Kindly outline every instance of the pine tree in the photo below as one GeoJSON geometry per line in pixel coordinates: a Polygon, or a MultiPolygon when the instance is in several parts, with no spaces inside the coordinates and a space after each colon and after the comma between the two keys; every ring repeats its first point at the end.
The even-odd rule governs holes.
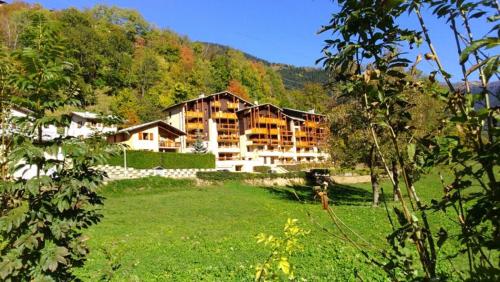
{"type": "Polygon", "coordinates": [[[203,154],[207,153],[207,149],[203,143],[202,135],[201,134],[199,130],[197,130],[196,136],[196,140],[193,146],[194,150],[194,153],[199,154],[203,154]]]}

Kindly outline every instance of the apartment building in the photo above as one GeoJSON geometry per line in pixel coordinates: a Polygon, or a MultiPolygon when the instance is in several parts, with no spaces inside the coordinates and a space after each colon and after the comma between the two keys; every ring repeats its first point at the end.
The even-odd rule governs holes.
{"type": "Polygon", "coordinates": [[[271,166],[293,164],[300,162],[318,162],[328,158],[328,154],[322,151],[323,146],[326,145],[327,129],[325,116],[311,112],[305,112],[292,109],[282,109],[271,104],[258,105],[245,100],[229,92],[222,92],[203,96],[173,105],[164,110],[166,123],[186,133],[186,136],[180,136],[178,152],[192,152],[195,141],[201,139],[209,151],[215,155],[217,168],[235,171],[252,171],[254,166],[266,165],[271,166]]]}

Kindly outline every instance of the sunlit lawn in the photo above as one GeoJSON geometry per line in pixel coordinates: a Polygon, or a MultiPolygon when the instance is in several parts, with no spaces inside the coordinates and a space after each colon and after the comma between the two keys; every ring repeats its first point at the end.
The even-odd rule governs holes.
{"type": "MultiPolygon", "coordinates": [[[[199,280],[218,281],[237,281],[253,279],[256,264],[264,261],[269,254],[269,250],[256,243],[255,236],[259,233],[281,235],[286,218],[297,218],[301,226],[311,231],[303,241],[304,250],[290,258],[297,277],[313,281],[356,281],[358,276],[365,280],[387,280],[382,271],[370,264],[348,243],[324,231],[322,226],[326,227],[336,235],[340,235],[318,203],[313,203],[309,187],[296,187],[300,198],[309,202],[305,204],[296,200],[289,188],[265,187],[254,187],[238,183],[228,183],[205,187],[196,187],[192,181],[156,178],[112,182],[102,190],[106,198],[103,210],[103,221],[89,231],[91,251],[90,257],[83,269],[78,270],[77,274],[84,280],[95,281],[105,274],[111,275],[113,281],[195,281],[199,280]]],[[[335,188],[330,191],[336,213],[348,226],[361,235],[377,248],[385,247],[385,237],[391,230],[384,207],[371,208],[371,193],[368,184],[335,188]]],[[[418,183],[417,188],[424,201],[439,197],[442,190],[436,177],[436,174],[418,183]]],[[[434,226],[453,226],[452,222],[441,215],[430,214],[434,226]]],[[[444,261],[438,269],[448,272],[452,269],[449,261],[444,261]]],[[[454,268],[464,269],[463,260],[454,260],[454,268]]],[[[387,200],[393,198],[388,185],[384,185],[387,200]]],[[[444,249],[455,249],[451,241],[444,249]]]]}

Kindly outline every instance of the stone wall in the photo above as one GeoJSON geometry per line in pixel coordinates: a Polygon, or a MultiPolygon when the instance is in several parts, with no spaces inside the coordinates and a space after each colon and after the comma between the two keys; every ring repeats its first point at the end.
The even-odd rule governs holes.
{"type": "Polygon", "coordinates": [[[171,178],[196,178],[196,173],[200,171],[215,171],[215,169],[144,169],[126,168],[119,166],[115,166],[103,165],[96,168],[106,172],[109,180],[127,179],[147,177],[150,176],[159,176],[171,178]]]}

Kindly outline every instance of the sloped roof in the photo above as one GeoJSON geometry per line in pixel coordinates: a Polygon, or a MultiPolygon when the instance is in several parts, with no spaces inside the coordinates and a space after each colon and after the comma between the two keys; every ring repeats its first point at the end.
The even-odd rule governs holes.
{"type": "Polygon", "coordinates": [[[293,112],[303,114],[308,114],[321,116],[325,116],[327,115],[312,112],[299,110],[290,108],[284,108],[282,109],[286,112],[293,112]]]}
{"type": "Polygon", "coordinates": [[[297,117],[286,114],[283,109],[273,104],[269,103],[263,103],[265,104],[254,105],[250,107],[245,108],[238,111],[236,112],[242,112],[246,110],[251,110],[249,109],[265,106],[270,106],[274,108],[279,110],[279,111],[283,112],[283,116],[284,114],[285,116],[295,120],[304,121],[304,119],[297,117]]]}
{"type": "Polygon", "coordinates": [[[227,91],[221,91],[223,92],[219,92],[211,94],[201,97],[199,97],[192,99],[180,102],[176,104],[169,106],[162,111],[165,111],[183,104],[195,101],[202,99],[205,99],[214,96],[224,94],[228,94],[234,96],[243,101],[251,105],[253,105],[254,104],[250,102],[231,92],[227,91]]]}
{"type": "Polygon", "coordinates": [[[178,135],[185,135],[187,134],[183,131],[176,128],[161,120],[157,120],[155,121],[149,122],[137,125],[122,129],[118,131],[117,130],[117,134],[122,133],[129,133],[140,129],[147,128],[154,126],[164,127],[166,129],[178,135]]]}

